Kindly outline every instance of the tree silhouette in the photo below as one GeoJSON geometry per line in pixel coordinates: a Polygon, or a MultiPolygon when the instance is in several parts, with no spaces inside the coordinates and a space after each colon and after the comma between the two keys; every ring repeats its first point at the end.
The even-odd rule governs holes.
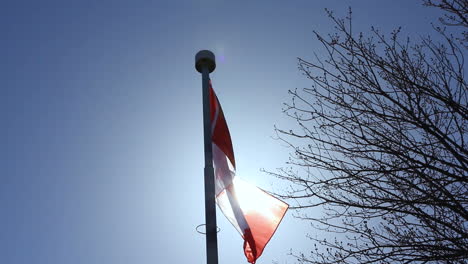
{"type": "Polygon", "coordinates": [[[300,263],[468,263],[468,159],[467,140],[468,96],[464,65],[468,1],[435,1],[425,1],[426,5],[439,7],[451,13],[442,20],[445,24],[458,25],[449,29],[461,29],[461,38],[451,35],[442,27],[434,27],[441,41],[436,42],[427,37],[416,43],[400,38],[400,29],[386,36],[373,27],[368,37],[361,33],[356,35],[352,32],[351,13],[343,20],[326,10],[336,26],[336,32],[325,36],[314,32],[327,53],[310,61],[298,59],[299,70],[313,83],[310,88],[288,91],[293,99],[285,105],[284,112],[297,121],[297,127],[291,130],[276,128],[278,138],[294,149],[287,167],[271,174],[290,183],[290,188],[279,195],[294,203],[299,218],[310,222],[317,229],[337,233],[334,240],[311,236],[314,245],[310,253],[292,253],[300,263]],[[309,208],[321,207],[323,215],[311,215],[309,208]]]}

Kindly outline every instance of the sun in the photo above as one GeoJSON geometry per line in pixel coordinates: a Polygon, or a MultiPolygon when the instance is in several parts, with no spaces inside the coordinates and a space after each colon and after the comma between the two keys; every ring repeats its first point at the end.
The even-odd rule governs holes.
{"type": "Polygon", "coordinates": [[[268,219],[275,219],[274,211],[271,207],[275,205],[272,201],[273,197],[255,186],[248,183],[244,181],[238,177],[235,177],[233,181],[237,199],[240,207],[243,212],[246,216],[254,213],[259,214],[268,219]]]}

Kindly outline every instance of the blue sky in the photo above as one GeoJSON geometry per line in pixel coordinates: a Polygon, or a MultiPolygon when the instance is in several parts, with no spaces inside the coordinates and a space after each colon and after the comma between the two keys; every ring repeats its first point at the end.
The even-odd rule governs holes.
{"type": "MultiPolygon", "coordinates": [[[[195,232],[195,227],[204,221],[201,76],[194,68],[194,56],[199,49],[211,49],[218,58],[218,67],[211,77],[226,116],[234,146],[238,175],[267,190],[280,190],[285,186],[260,171],[262,167],[270,171],[285,165],[289,150],[273,139],[275,124],[286,128],[294,124],[281,113],[282,103],[288,101],[287,90],[310,86],[297,70],[296,57],[311,58],[322,50],[311,31],[332,32],[333,26],[323,10],[326,6],[342,16],[351,5],[355,21],[355,31],[367,32],[372,24],[386,33],[401,25],[404,33],[414,37],[431,32],[431,24],[439,14],[437,10],[423,7],[420,1],[331,0],[327,1],[233,1],[220,0],[178,1],[3,1],[0,8],[0,90],[1,143],[0,190],[0,263],[27,264],[177,263],[203,263],[205,259],[204,237],[195,232]]],[[[310,246],[305,234],[325,237],[294,217],[291,210],[257,263],[294,263],[287,255],[290,249],[307,251],[310,246]]],[[[242,248],[242,240],[218,210],[220,264],[246,263],[242,248]]]]}

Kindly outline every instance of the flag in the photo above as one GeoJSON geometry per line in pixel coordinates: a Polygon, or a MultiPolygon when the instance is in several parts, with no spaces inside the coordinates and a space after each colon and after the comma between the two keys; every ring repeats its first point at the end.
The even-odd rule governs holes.
{"type": "Polygon", "coordinates": [[[244,240],[243,249],[248,262],[253,263],[260,257],[266,245],[272,237],[286,212],[288,208],[287,204],[262,190],[242,180],[235,175],[236,166],[231,138],[221,106],[210,82],[209,93],[212,140],[213,162],[215,178],[215,182],[216,202],[223,213],[240,234],[244,240]]]}

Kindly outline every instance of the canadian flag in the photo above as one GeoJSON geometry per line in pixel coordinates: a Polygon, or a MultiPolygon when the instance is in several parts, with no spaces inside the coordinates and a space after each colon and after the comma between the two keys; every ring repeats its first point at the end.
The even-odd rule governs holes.
{"type": "Polygon", "coordinates": [[[260,189],[242,180],[235,176],[235,171],[236,167],[231,138],[223,112],[217,97],[210,83],[210,106],[212,138],[213,161],[215,178],[216,200],[219,207],[227,218],[238,231],[244,239],[244,252],[248,262],[253,263],[260,257],[266,245],[272,237],[285,214],[289,205],[260,189]]]}

